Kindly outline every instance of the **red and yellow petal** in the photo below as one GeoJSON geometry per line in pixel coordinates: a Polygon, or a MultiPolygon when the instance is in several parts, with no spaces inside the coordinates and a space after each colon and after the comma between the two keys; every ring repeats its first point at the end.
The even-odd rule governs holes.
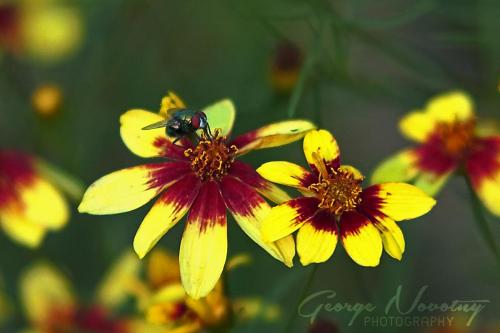
{"type": "Polygon", "coordinates": [[[120,170],[107,175],[94,182],[87,190],[78,208],[79,212],[100,215],[121,213],[133,210],[142,206],[148,202],[166,188],[191,171],[189,164],[182,162],[167,162],[165,163],[143,165],[120,170]]]}
{"type": "Polygon", "coordinates": [[[273,207],[269,213],[262,222],[262,235],[265,241],[272,242],[287,236],[291,234],[302,226],[307,221],[311,219],[318,210],[319,199],[311,197],[303,197],[291,200],[277,206],[273,207]]]}
{"type": "Polygon", "coordinates": [[[316,164],[323,163],[328,167],[336,168],[340,166],[340,152],[339,147],[335,139],[331,133],[325,130],[315,130],[307,133],[303,142],[303,148],[306,159],[313,170],[319,170],[323,167],[316,164]]]}
{"type": "Polygon", "coordinates": [[[384,249],[390,256],[400,261],[405,250],[405,241],[404,236],[399,226],[395,222],[395,221],[384,214],[379,212],[366,212],[366,216],[369,217],[379,231],[381,235],[382,240],[384,249]]]}
{"type": "Polygon", "coordinates": [[[295,250],[290,248],[292,244],[294,244],[293,240],[287,239],[283,239],[273,243],[264,242],[261,232],[261,225],[263,220],[269,213],[271,208],[263,198],[259,196],[255,190],[241,181],[231,176],[226,176],[221,183],[221,192],[227,207],[231,212],[236,221],[245,233],[255,242],[275,258],[281,261],[290,268],[293,264],[293,257],[295,254],[295,250]]]}
{"type": "Polygon", "coordinates": [[[222,273],[226,259],[227,253],[227,237],[226,208],[223,200],[219,192],[218,184],[213,180],[203,184],[197,197],[191,208],[184,232],[182,238],[179,256],[181,277],[183,285],[188,295],[195,299],[198,299],[207,295],[213,290],[222,273]]]}
{"type": "Polygon", "coordinates": [[[265,179],[256,171],[249,165],[240,161],[235,161],[231,167],[230,172],[229,170],[230,175],[235,177],[254,188],[262,195],[266,198],[270,200],[275,203],[281,203],[291,199],[291,197],[284,191],[272,183],[265,179]]]}
{"type": "Polygon", "coordinates": [[[362,195],[362,209],[369,211],[379,211],[383,213],[396,221],[411,219],[416,218],[425,214],[430,211],[436,202],[435,200],[420,189],[415,186],[403,183],[385,183],[371,186],[363,190],[362,195]]]}
{"type": "Polygon", "coordinates": [[[238,137],[232,142],[238,149],[238,154],[242,155],[251,150],[268,148],[280,146],[296,141],[302,138],[306,133],[315,128],[314,124],[305,120],[289,120],[268,125],[242,135],[238,137]]]}
{"type": "Polygon", "coordinates": [[[478,141],[476,147],[469,156],[466,162],[466,170],[472,184],[477,194],[485,206],[495,215],[500,216],[500,137],[496,136],[482,139],[478,141]]]}
{"type": "Polygon", "coordinates": [[[324,210],[320,210],[308,221],[300,227],[297,237],[297,251],[303,266],[313,263],[319,263],[327,261],[333,254],[338,240],[338,234],[335,216],[324,210]]]}
{"type": "Polygon", "coordinates": [[[308,189],[306,188],[317,180],[317,178],[310,172],[304,168],[291,162],[281,161],[274,161],[262,164],[257,170],[260,175],[266,179],[272,182],[292,187],[303,189],[308,189]]]}
{"type": "Polygon", "coordinates": [[[188,174],[173,185],[159,198],[142,222],[135,236],[133,245],[135,251],[140,258],[143,258],[154,246],[161,238],[168,231],[186,214],[195,200],[199,190],[200,182],[198,178],[193,174],[188,174]]]}
{"type": "Polygon", "coordinates": [[[408,182],[414,179],[418,175],[418,170],[415,165],[417,158],[414,150],[410,149],[406,149],[399,152],[385,160],[377,166],[371,177],[371,183],[376,184],[388,182],[408,182]]]}
{"type": "Polygon", "coordinates": [[[165,118],[158,114],[144,110],[136,109],[125,112],[120,118],[120,131],[121,137],[126,146],[136,155],[147,158],[161,156],[163,151],[162,147],[159,143],[167,139],[165,128],[160,128],[149,130],[143,130],[143,128],[149,125],[165,120],[165,118]]]}
{"type": "Polygon", "coordinates": [[[219,129],[221,136],[227,136],[231,133],[235,119],[236,113],[234,105],[232,101],[228,99],[223,100],[215,103],[203,109],[203,111],[206,115],[207,119],[212,131],[219,129]]]}
{"type": "Polygon", "coordinates": [[[379,231],[367,217],[355,211],[350,211],[342,214],[340,221],[340,236],[344,247],[349,256],[358,264],[362,266],[374,267],[379,264],[382,251],[382,240],[379,231]]]}

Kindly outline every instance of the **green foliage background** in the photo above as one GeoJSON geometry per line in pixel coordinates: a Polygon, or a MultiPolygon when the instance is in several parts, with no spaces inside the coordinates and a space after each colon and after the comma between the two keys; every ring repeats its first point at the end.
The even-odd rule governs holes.
{"type": "MultiPolygon", "coordinates": [[[[236,134],[286,117],[292,112],[297,117],[313,119],[322,127],[332,131],[339,141],[345,163],[357,165],[367,176],[381,160],[407,144],[397,130],[398,118],[409,110],[422,106],[431,95],[451,89],[465,89],[474,97],[480,117],[499,119],[500,95],[497,88],[500,71],[500,3],[494,0],[416,1],[322,1],[318,0],[234,1],[87,0],[77,2],[86,21],[86,40],[77,55],[56,65],[45,66],[4,55],[0,64],[0,146],[32,152],[71,173],[86,184],[111,171],[147,162],[131,154],[120,140],[118,118],[125,110],[138,107],[156,111],[167,88],[176,91],[192,106],[201,107],[224,97],[231,97],[237,106],[236,134]],[[277,44],[284,39],[292,41],[303,49],[306,59],[300,83],[290,96],[277,96],[269,83],[269,66],[277,44]],[[64,92],[64,108],[55,119],[40,119],[31,109],[30,94],[37,85],[47,81],[59,83],[64,92]]],[[[374,269],[362,268],[353,263],[339,245],[331,260],[320,266],[310,291],[337,290],[336,302],[372,302],[382,307],[401,284],[409,301],[423,285],[430,285],[424,300],[431,302],[451,301],[457,299],[488,299],[492,302],[477,319],[477,325],[498,320],[500,269],[476,229],[463,180],[456,178],[438,197],[438,204],[430,214],[402,225],[408,247],[401,263],[384,255],[380,267],[374,269]]],[[[52,260],[69,275],[82,296],[89,298],[105,270],[122,251],[131,247],[135,231],[150,205],[129,213],[111,216],[78,215],[74,202],[71,223],[61,232],[49,234],[42,247],[34,251],[19,247],[0,232],[0,268],[7,293],[14,302],[18,294],[17,279],[21,271],[35,260],[42,258],[52,260]]],[[[295,267],[289,271],[254,245],[233,222],[229,225],[230,254],[249,251],[254,257],[254,264],[231,274],[231,291],[236,295],[258,295],[284,306],[284,318],[274,326],[257,322],[239,328],[238,332],[277,332],[294,309],[293,305],[309,268],[295,267]]],[[[265,161],[282,159],[303,163],[301,142],[285,147],[251,154],[245,159],[256,167],[265,161]]],[[[335,320],[345,332],[398,332],[402,329],[364,327],[361,320],[351,327],[347,326],[351,314],[324,313],[320,316],[335,320]]],[[[160,244],[177,252],[182,230],[182,223],[161,240],[160,244]]],[[[307,319],[296,317],[293,332],[305,332],[307,319]]],[[[490,224],[495,238],[500,239],[500,221],[490,216],[490,224]]],[[[22,316],[18,311],[16,323],[20,324],[22,316]]],[[[405,330],[421,332],[419,328],[405,330]]]]}

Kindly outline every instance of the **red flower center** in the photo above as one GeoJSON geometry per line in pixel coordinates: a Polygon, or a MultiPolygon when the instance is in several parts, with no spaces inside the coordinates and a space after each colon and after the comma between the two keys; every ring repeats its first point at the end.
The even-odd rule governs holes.
{"type": "Polygon", "coordinates": [[[227,174],[231,166],[235,159],[235,155],[238,150],[235,145],[228,146],[227,143],[226,137],[219,136],[219,130],[215,130],[214,134],[211,138],[207,138],[203,133],[201,139],[195,148],[189,148],[184,151],[184,155],[190,159],[192,168],[197,175],[203,180],[220,180],[223,176],[227,174]]]}
{"type": "Polygon", "coordinates": [[[361,185],[362,179],[356,179],[355,175],[350,171],[338,168],[337,169],[331,168],[329,172],[325,169],[320,171],[319,182],[313,184],[308,187],[310,191],[314,192],[320,201],[319,207],[322,208],[327,209],[333,213],[339,215],[347,211],[354,210],[361,201],[360,195],[362,191],[361,185]]]}
{"type": "Polygon", "coordinates": [[[439,142],[444,152],[449,156],[459,158],[465,154],[473,143],[474,139],[475,120],[470,120],[468,121],[456,121],[452,123],[441,123],[436,126],[435,137],[439,142]]]}

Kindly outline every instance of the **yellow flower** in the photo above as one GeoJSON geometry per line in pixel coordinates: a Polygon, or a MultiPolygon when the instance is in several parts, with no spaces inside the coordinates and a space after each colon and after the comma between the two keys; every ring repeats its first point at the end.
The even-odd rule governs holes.
{"type": "Polygon", "coordinates": [[[262,224],[262,231],[264,239],[271,242],[289,235],[298,230],[297,239],[297,251],[303,265],[324,262],[332,256],[339,236],[346,251],[355,262],[363,266],[378,266],[383,248],[391,257],[401,260],[405,247],[405,243],[401,229],[395,222],[415,218],[427,213],[436,202],[416,187],[402,183],[388,183],[376,185],[363,189],[361,185],[363,178],[362,174],[354,167],[340,164],[340,151],[335,139],[327,130],[310,131],[304,138],[304,153],[311,171],[290,162],[280,161],[265,163],[257,171],[265,178],[273,182],[297,188],[304,195],[286,202],[273,208],[262,224]]]}
{"type": "Polygon", "coordinates": [[[96,296],[90,305],[85,305],[78,300],[68,279],[49,263],[38,263],[30,267],[25,271],[20,280],[21,301],[31,325],[30,332],[45,333],[86,332],[127,333],[137,333],[142,324],[137,320],[130,317],[118,316],[114,314],[114,310],[125,300],[128,294],[128,286],[129,278],[136,275],[140,264],[138,259],[131,253],[127,253],[118,261],[100,287],[96,296]]]}
{"type": "Polygon", "coordinates": [[[19,152],[0,150],[0,223],[4,230],[13,240],[30,247],[35,247],[39,245],[48,230],[59,230],[66,224],[69,218],[69,211],[66,201],[56,188],[39,173],[38,166],[39,162],[30,156],[19,152]]]}
{"type": "Polygon", "coordinates": [[[60,107],[62,103],[63,96],[61,90],[57,85],[51,84],[42,84],[35,89],[32,95],[32,104],[33,108],[39,115],[44,117],[48,117],[52,116],[58,112],[60,107]]]}
{"type": "Polygon", "coordinates": [[[484,125],[477,126],[471,99],[465,94],[461,92],[450,92],[431,99],[424,109],[411,112],[400,121],[400,129],[405,136],[419,144],[413,148],[404,149],[381,164],[375,171],[372,177],[372,182],[395,181],[411,182],[432,196],[439,191],[453,173],[463,170],[469,178],[474,189],[486,207],[494,214],[500,216],[500,149],[500,135],[491,133],[491,125],[489,129],[484,125]]]}
{"type": "Polygon", "coordinates": [[[34,59],[46,62],[52,62],[57,61],[73,53],[80,46],[83,35],[83,26],[82,19],[78,10],[65,4],[61,1],[55,0],[21,0],[19,1],[5,1],[0,4],[0,46],[15,54],[25,54],[34,59]]]}
{"type": "MultiPolygon", "coordinates": [[[[146,282],[136,278],[134,283],[129,283],[131,293],[135,295],[139,302],[139,306],[145,314],[147,321],[166,332],[185,333],[193,333],[208,330],[215,331],[232,324],[232,318],[242,322],[262,315],[266,320],[274,320],[279,313],[276,306],[268,305],[256,298],[242,298],[231,300],[224,293],[224,281],[220,280],[214,289],[203,299],[193,299],[186,294],[182,286],[178,259],[168,252],[160,249],[155,249],[148,258],[146,269],[146,282]]],[[[228,261],[227,270],[248,262],[248,256],[240,255],[228,261]]]]}
{"type": "Polygon", "coordinates": [[[207,107],[203,111],[213,132],[212,136],[203,134],[196,145],[185,139],[180,140],[178,145],[173,143],[173,138],[167,136],[164,129],[142,130],[147,125],[166,120],[171,110],[185,109],[184,103],[171,92],[162,102],[160,114],[137,109],[126,112],[121,118],[121,136],[128,148],[134,153],[142,157],[161,157],[170,161],[138,166],[118,171],[103,177],[88,187],[78,211],[94,214],[114,214],[130,211],[142,206],[159,194],[163,193],[140,225],[134,240],[134,250],[142,258],[152,249],[162,236],[189,212],[180,247],[180,269],[182,282],[188,294],[194,298],[206,296],[215,286],[223,270],[227,253],[227,234],[226,209],[230,211],[238,224],[249,237],[275,258],[290,266],[295,253],[293,239],[289,237],[273,243],[262,242],[260,231],[261,220],[272,208],[262,196],[274,201],[283,201],[289,198],[287,194],[258,175],[252,167],[236,159],[249,151],[283,145],[297,140],[314,127],[309,121],[293,120],[268,125],[230,140],[229,136],[235,116],[234,106],[230,100],[224,100],[207,107]]]}

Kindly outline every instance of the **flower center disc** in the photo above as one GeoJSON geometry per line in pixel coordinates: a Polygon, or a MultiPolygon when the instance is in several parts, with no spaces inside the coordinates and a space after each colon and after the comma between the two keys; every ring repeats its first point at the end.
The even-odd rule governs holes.
{"type": "Polygon", "coordinates": [[[449,155],[454,156],[459,156],[463,154],[463,153],[472,143],[474,136],[475,121],[473,120],[463,122],[459,122],[457,121],[451,124],[439,124],[437,127],[437,131],[439,134],[440,140],[443,148],[449,155]]]}
{"type": "Polygon", "coordinates": [[[355,209],[356,207],[361,201],[360,193],[362,192],[361,183],[362,179],[357,179],[353,173],[347,170],[337,169],[331,168],[327,178],[321,173],[318,183],[313,184],[309,186],[309,190],[313,191],[321,201],[319,205],[320,208],[328,209],[335,214],[340,215],[341,213],[355,209]]]}
{"type": "Polygon", "coordinates": [[[226,175],[235,159],[234,157],[238,149],[234,145],[227,147],[226,138],[219,136],[220,131],[217,129],[212,137],[208,137],[203,134],[199,142],[195,148],[189,148],[184,151],[184,155],[190,159],[192,168],[197,175],[203,180],[220,180],[222,176],[226,175]]]}

